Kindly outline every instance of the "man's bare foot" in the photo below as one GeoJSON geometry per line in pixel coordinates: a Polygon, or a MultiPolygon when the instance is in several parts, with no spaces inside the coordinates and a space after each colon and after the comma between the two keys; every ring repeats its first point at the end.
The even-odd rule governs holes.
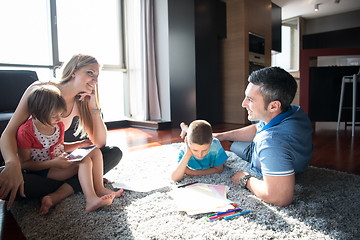
{"type": "Polygon", "coordinates": [[[180,125],[181,131],[180,136],[183,140],[184,139],[187,133],[188,127],[184,122],[181,122],[180,125]]]}
{"type": "Polygon", "coordinates": [[[111,205],[112,202],[115,197],[115,193],[113,192],[112,194],[104,195],[105,196],[95,198],[89,202],[87,200],[86,204],[86,208],[85,211],[88,212],[94,211],[95,210],[101,207],[111,205]]]}
{"type": "Polygon", "coordinates": [[[48,196],[44,196],[41,201],[40,214],[41,215],[46,215],[49,211],[52,206],[54,206],[53,201],[51,197],[52,196],[46,195],[48,196]]]}

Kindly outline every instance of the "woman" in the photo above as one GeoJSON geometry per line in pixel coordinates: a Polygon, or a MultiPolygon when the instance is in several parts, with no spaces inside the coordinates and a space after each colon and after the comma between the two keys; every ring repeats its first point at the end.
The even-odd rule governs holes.
{"type": "MultiPolygon", "coordinates": [[[[61,120],[64,124],[66,130],[70,127],[72,122],[75,117],[79,117],[79,122],[75,134],[83,138],[88,137],[93,143],[103,147],[101,149],[103,154],[104,164],[104,173],[106,173],[119,163],[123,153],[116,147],[105,147],[106,142],[107,130],[102,118],[98,100],[97,87],[100,65],[94,57],[86,55],[79,54],[73,56],[65,66],[63,70],[61,81],[58,83],[50,83],[55,85],[60,89],[62,97],[66,100],[67,112],[61,120]]],[[[22,174],[19,160],[17,154],[16,134],[19,126],[29,118],[29,111],[27,107],[27,97],[34,84],[43,84],[45,83],[36,82],[26,90],[14,114],[8,124],[1,137],[0,144],[1,150],[5,163],[5,167],[0,174],[0,199],[9,198],[7,207],[10,208],[15,198],[18,191],[21,197],[42,197],[56,191],[57,195],[53,196],[53,202],[49,203],[54,205],[62,199],[72,194],[81,190],[77,175],[65,182],[65,183],[43,178],[32,174],[22,174]]]]}

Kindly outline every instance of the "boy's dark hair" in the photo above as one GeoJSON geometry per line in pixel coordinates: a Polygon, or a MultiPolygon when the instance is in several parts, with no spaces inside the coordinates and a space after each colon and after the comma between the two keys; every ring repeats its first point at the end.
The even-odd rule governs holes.
{"type": "Polygon", "coordinates": [[[47,84],[49,85],[44,85],[34,86],[32,90],[28,96],[28,100],[27,103],[30,114],[44,124],[51,124],[51,115],[57,112],[61,112],[66,113],[66,105],[65,101],[61,95],[60,90],[56,86],[47,84]]]}
{"type": "Polygon", "coordinates": [[[267,67],[254,72],[249,76],[248,81],[253,84],[260,86],[260,92],[264,98],[265,108],[273,101],[281,101],[281,108],[282,112],[287,111],[295,96],[297,89],[297,84],[294,78],[288,72],[281,68],[277,67],[267,67]]]}
{"type": "Polygon", "coordinates": [[[210,124],[207,121],[203,120],[194,120],[189,126],[188,132],[187,133],[189,142],[201,145],[207,144],[211,144],[212,140],[212,128],[210,124]]]}

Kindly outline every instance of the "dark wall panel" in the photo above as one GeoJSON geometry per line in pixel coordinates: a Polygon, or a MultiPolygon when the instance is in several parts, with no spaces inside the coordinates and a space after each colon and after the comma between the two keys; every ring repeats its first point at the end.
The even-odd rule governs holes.
{"type": "Polygon", "coordinates": [[[196,99],[197,119],[204,119],[208,121],[213,125],[220,122],[221,118],[221,114],[220,110],[221,106],[221,88],[222,84],[219,74],[220,61],[219,63],[219,39],[226,36],[226,4],[224,8],[224,3],[217,0],[195,0],[195,32],[196,60],[196,99]]]}
{"type": "Polygon", "coordinates": [[[219,75],[220,62],[219,59],[219,39],[226,37],[226,7],[225,3],[218,0],[169,0],[168,4],[169,12],[169,36],[170,88],[171,110],[171,119],[173,127],[178,127],[180,122],[184,121],[188,124],[195,119],[203,119],[208,121],[213,125],[217,123],[221,120],[221,88],[222,84],[219,75]]]}
{"type": "Polygon", "coordinates": [[[179,127],[180,122],[184,121],[188,123],[196,118],[196,82],[195,59],[195,11],[194,0],[168,0],[169,32],[169,61],[170,83],[171,116],[172,126],[175,127],[179,127]]]}
{"type": "Polygon", "coordinates": [[[328,32],[314,34],[304,35],[303,38],[303,49],[310,49],[333,48],[345,48],[360,47],[360,27],[355,28],[341,30],[328,32]]]}
{"type": "Polygon", "coordinates": [[[279,52],[281,52],[281,28],[282,22],[281,7],[277,6],[276,4],[272,3],[272,12],[271,10],[272,16],[272,50],[279,52]]]}

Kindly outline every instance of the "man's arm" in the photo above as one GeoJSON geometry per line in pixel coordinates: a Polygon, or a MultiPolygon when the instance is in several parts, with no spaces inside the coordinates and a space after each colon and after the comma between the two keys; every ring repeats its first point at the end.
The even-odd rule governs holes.
{"type": "MultiPolygon", "coordinates": [[[[295,182],[295,173],[290,175],[282,176],[276,176],[264,175],[262,180],[252,177],[247,181],[246,187],[254,194],[265,202],[273,204],[279,206],[286,206],[291,204],[293,199],[294,190],[295,182]]],[[[232,182],[239,184],[240,179],[246,174],[242,171],[237,172],[232,178],[232,182]]]]}
{"type": "Polygon", "coordinates": [[[213,136],[219,140],[220,141],[228,140],[229,141],[249,142],[252,142],[256,134],[257,129],[256,124],[253,124],[242,128],[229,131],[220,133],[213,133],[213,136]]]}

